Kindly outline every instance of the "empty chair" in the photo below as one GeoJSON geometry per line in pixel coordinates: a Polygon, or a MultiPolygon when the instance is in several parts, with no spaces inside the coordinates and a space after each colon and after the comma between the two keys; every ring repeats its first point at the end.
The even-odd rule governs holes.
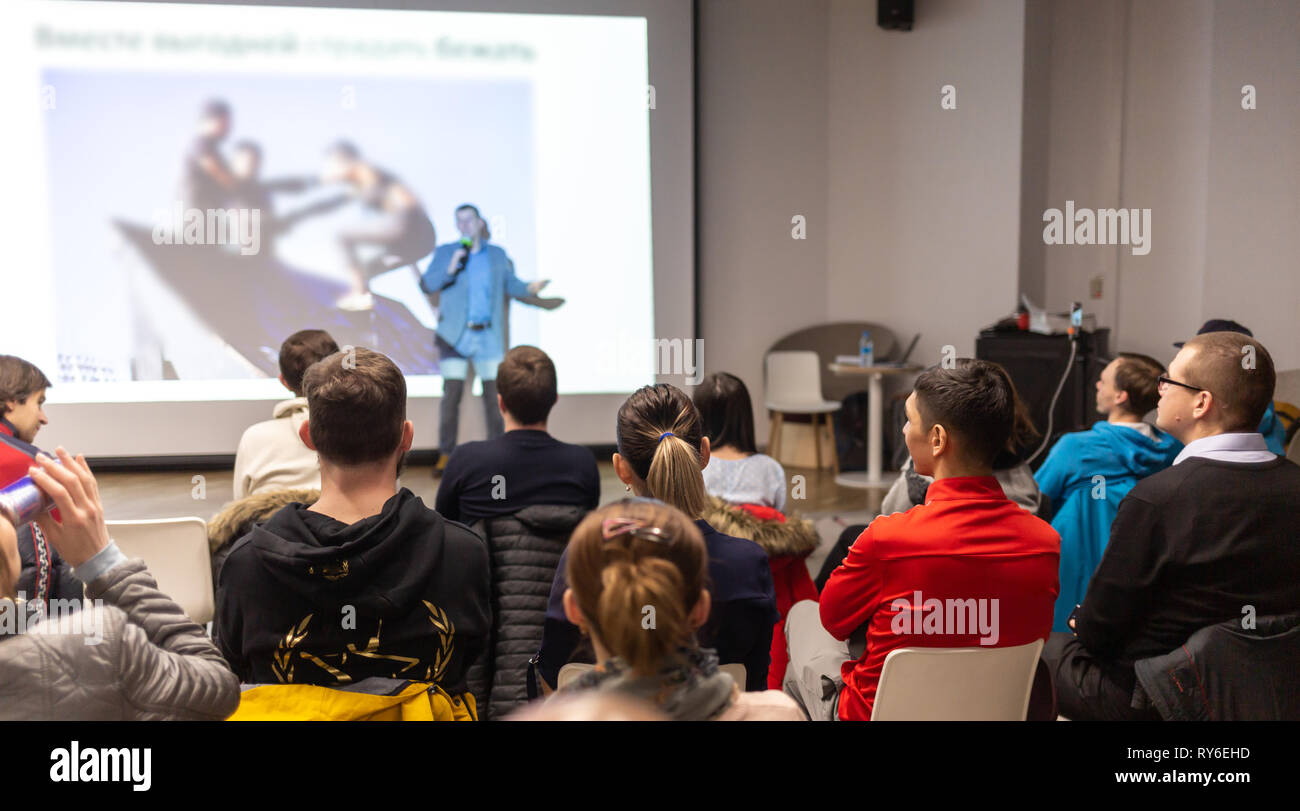
{"type": "Polygon", "coordinates": [[[214,618],[214,596],[206,522],[197,517],[180,518],[130,521],[105,521],[110,535],[126,557],[143,559],[162,592],[176,602],[194,622],[204,626],[214,618]]]}
{"type": "Polygon", "coordinates": [[[1043,641],[1037,640],[1026,645],[998,648],[903,648],[892,651],[885,659],[870,720],[919,721],[1025,721],[1043,641]]]}
{"type": "Polygon", "coordinates": [[[812,422],[816,465],[822,467],[820,425],[824,424],[829,434],[833,469],[838,473],[838,459],[830,415],[840,409],[840,403],[823,399],[822,395],[820,362],[816,351],[778,351],[766,355],[766,395],[765,406],[773,415],[767,453],[779,461],[781,431],[785,414],[806,414],[811,416],[812,422]]]}

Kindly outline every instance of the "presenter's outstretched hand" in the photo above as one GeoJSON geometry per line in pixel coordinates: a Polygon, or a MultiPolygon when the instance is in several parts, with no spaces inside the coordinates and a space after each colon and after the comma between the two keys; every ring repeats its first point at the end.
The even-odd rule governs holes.
{"type": "Polygon", "coordinates": [[[534,296],[549,284],[550,279],[544,279],[531,282],[528,285],[528,290],[529,294],[534,296]]]}
{"type": "Polygon", "coordinates": [[[78,566],[91,558],[109,544],[109,534],[105,523],[97,484],[83,456],[73,457],[60,446],[57,451],[59,463],[44,454],[38,455],[37,464],[30,472],[33,482],[55,502],[60,514],[59,521],[47,513],[38,519],[38,525],[60,555],[71,566],[78,566]]]}

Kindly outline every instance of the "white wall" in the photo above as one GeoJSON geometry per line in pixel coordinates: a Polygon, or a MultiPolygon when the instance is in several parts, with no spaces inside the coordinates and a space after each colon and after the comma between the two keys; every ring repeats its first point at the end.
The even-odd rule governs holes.
{"type": "Polygon", "coordinates": [[[1089,4],[1051,3],[1050,90],[1040,101],[1050,107],[1048,206],[1061,207],[1068,198],[1087,208],[1127,207],[1152,209],[1151,252],[1140,257],[1119,246],[1048,246],[1044,271],[1047,306],[1061,310],[1077,299],[1114,331],[1111,348],[1144,352],[1166,361],[1173,356],[1172,341],[1188,338],[1209,317],[1229,317],[1249,326],[1270,350],[1279,369],[1300,367],[1300,253],[1294,235],[1300,200],[1300,5],[1282,0],[1247,2],[1228,0],[1099,0],[1089,4]],[[1258,110],[1241,109],[1241,86],[1250,83],[1258,88],[1258,110]],[[1103,278],[1103,297],[1088,299],[1090,278],[1103,278]]]}
{"type": "Polygon", "coordinates": [[[912,360],[937,363],[941,346],[952,344],[961,355],[972,355],[977,331],[1013,310],[1017,298],[1024,18],[1024,0],[929,0],[918,4],[914,31],[898,32],[877,28],[875,3],[835,0],[831,5],[828,204],[832,239],[828,252],[827,317],[831,320],[866,320],[885,324],[904,340],[917,331],[924,332],[912,360]],[[942,110],[940,89],[948,83],[957,89],[957,109],[942,110]]]}
{"type": "Polygon", "coordinates": [[[758,436],[767,435],[767,417],[763,406],[763,355],[783,335],[826,320],[826,256],[831,237],[827,213],[827,103],[826,46],[830,4],[825,0],[790,3],[783,0],[707,0],[701,4],[698,125],[701,330],[705,372],[728,371],[744,379],[756,404],[758,436]],[[792,239],[792,218],[798,214],[806,219],[806,239],[792,239]]]}
{"type": "Polygon", "coordinates": [[[1300,5],[1291,0],[1219,2],[1214,3],[1212,72],[1209,107],[1209,165],[1206,215],[1205,278],[1201,318],[1228,316],[1248,325],[1270,351],[1278,369],[1300,369],[1300,217],[1300,5]],[[1252,83],[1257,89],[1257,110],[1246,111],[1241,108],[1241,86],[1252,83]]]}

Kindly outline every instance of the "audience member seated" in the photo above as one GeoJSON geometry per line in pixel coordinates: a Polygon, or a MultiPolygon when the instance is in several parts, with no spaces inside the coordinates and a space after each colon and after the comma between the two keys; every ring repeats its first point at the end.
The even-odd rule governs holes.
{"type": "Polygon", "coordinates": [[[906,403],[905,440],[917,472],[934,477],[923,504],[903,513],[879,516],[853,544],[845,561],[830,577],[818,603],[801,602],[791,610],[786,623],[791,659],[784,687],[815,720],[869,720],[884,660],[892,650],[907,647],[1013,647],[1046,638],[1050,631],[1059,562],[1059,539],[1055,530],[1008,499],[993,474],[993,462],[1009,441],[1015,425],[1015,398],[1009,377],[999,365],[971,360],[952,369],[935,368],[920,374],[906,403]],[[855,659],[846,641],[865,632],[865,648],[855,659]]]}
{"type": "MultiPolygon", "coordinates": [[[[719,533],[701,518],[709,503],[701,472],[709,462],[710,442],[703,434],[700,416],[692,401],[680,390],[666,383],[640,388],[620,407],[616,422],[618,452],[613,455],[613,469],[630,493],[662,500],[694,519],[707,545],[709,577],[713,587],[708,619],[699,632],[701,644],[715,650],[722,664],[739,663],[746,667],[747,690],[765,690],[769,666],[772,629],[779,617],[767,556],[756,543],[719,533]]],[[[562,603],[566,588],[565,560],[562,556],[550,593],[542,645],[535,659],[545,682],[553,688],[561,667],[569,661],[582,638],[578,626],[568,619],[562,603]]]]}
{"type": "Polygon", "coordinates": [[[710,441],[710,463],[703,473],[706,488],[710,494],[732,504],[752,504],[765,506],[784,512],[786,499],[786,480],[783,466],[772,457],[758,453],[755,445],[752,402],[746,385],[736,376],[724,372],[709,375],[695,388],[693,400],[704,422],[704,432],[710,441]]]}
{"type": "Polygon", "coordinates": [[[1111,528],[1110,541],[1071,624],[1076,634],[1054,633],[1042,653],[1053,673],[1060,712],[1073,720],[1157,719],[1154,709],[1134,710],[1135,661],[1174,652],[1202,628],[1247,616],[1285,615],[1300,610],[1300,516],[1300,467],[1271,451],[1256,429],[1273,394],[1276,378],[1272,359],[1262,344],[1239,332],[1210,332],[1188,341],[1170,364],[1168,374],[1160,379],[1156,426],[1185,445],[1171,466],[1138,482],[1121,503],[1111,528]]]}
{"type": "Polygon", "coordinates": [[[1107,418],[1094,424],[1090,430],[1065,434],[1058,440],[1034,478],[1054,509],[1052,525],[1061,536],[1060,592],[1055,609],[1053,631],[1068,631],[1067,618],[1083,598],[1088,582],[1102,557],[1119,504],[1137,481],[1169,466],[1182,448],[1179,442],[1141,419],[1156,407],[1158,379],[1165,370],[1159,362],[1142,354],[1122,353],[1105,367],[1096,386],[1096,409],[1107,418]]]}
{"type": "Polygon", "coordinates": [[[162,594],[141,560],[127,560],[109,536],[96,482],[82,456],[74,458],[59,447],[59,464],[42,455],[32,479],[58,506],[58,518],[51,513],[38,518],[43,535],[86,584],[85,598],[96,602],[79,607],[61,605],[49,613],[31,614],[30,603],[14,602],[19,564],[16,528],[0,516],[0,634],[0,720],[220,720],[231,714],[239,704],[239,683],[201,627],[191,621],[170,598],[162,594]]]}
{"type": "MultiPolygon", "coordinates": [[[[1030,416],[1028,407],[1011,384],[1015,407],[1015,425],[1006,448],[999,452],[993,463],[993,473],[1007,498],[1037,517],[1043,508],[1042,498],[1031,467],[1023,460],[1032,450],[1040,435],[1030,416]]],[[[882,501],[881,514],[888,515],[909,510],[913,507],[925,503],[927,491],[934,478],[917,473],[913,460],[909,457],[903,465],[901,472],[882,501]]],[[[844,530],[824,562],[815,582],[816,588],[820,591],[832,573],[846,557],[850,547],[867,525],[851,525],[844,530]]],[[[969,363],[970,359],[960,358],[955,360],[957,366],[969,363]]]]}
{"type": "MultiPolygon", "coordinates": [[[[1280,456],[1286,456],[1286,426],[1278,416],[1271,398],[1260,420],[1258,431],[1265,439],[1269,451],[1280,456]]],[[[1198,330],[1197,335],[1218,331],[1235,332],[1253,338],[1252,330],[1235,321],[1228,319],[1210,319],[1198,330]]],[[[1184,342],[1174,342],[1174,348],[1183,348],[1184,342]]]]}
{"type": "Polygon", "coordinates": [[[490,626],[488,560],[482,541],[472,531],[435,513],[406,488],[397,489],[397,478],[413,438],[413,425],[406,417],[406,385],[402,373],[386,356],[361,348],[329,356],[308,369],[302,381],[310,412],[300,436],[321,457],[321,497],[310,507],[297,503],[284,507],[234,545],[220,573],[216,604],[215,636],[226,659],[243,682],[345,685],[370,677],[400,678],[436,683],[452,695],[463,694],[467,668],[482,654],[490,626]]]}
{"type": "Polygon", "coordinates": [[[710,462],[703,472],[704,483],[713,499],[704,517],[710,525],[727,534],[756,541],[768,555],[780,620],[774,626],[767,686],[780,690],[788,658],[783,621],[790,607],[803,599],[817,600],[817,592],[805,562],[821,541],[810,521],[790,520],[783,514],[786,497],[785,474],[779,462],[756,451],[752,403],[746,387],[738,377],[724,372],[708,375],[694,391],[694,402],[699,411],[710,446],[710,462]]]}
{"type": "MultiPolygon", "coordinates": [[[[49,422],[43,409],[46,389],[52,384],[38,367],[17,357],[0,355],[0,487],[4,487],[25,476],[40,450],[33,443],[38,431],[49,422]]],[[[22,563],[15,587],[15,593],[35,606],[45,606],[49,600],[80,600],[84,584],[72,574],[71,568],[48,542],[37,524],[30,523],[17,528],[17,548],[22,563]]]]}
{"type": "Polygon", "coordinates": [[[694,634],[710,616],[709,553],[699,528],[682,511],[653,500],[624,500],[589,515],[576,529],[567,548],[566,578],[569,585],[561,596],[566,617],[590,637],[598,665],[563,691],[629,695],[648,702],[673,720],[804,720],[798,706],[780,691],[746,692],[720,669],[716,652],[698,644],[694,634]]]}
{"type": "Polygon", "coordinates": [[[273,419],[252,425],[244,432],[237,449],[233,481],[234,498],[238,500],[257,493],[287,489],[307,488],[320,489],[321,478],[317,456],[299,437],[301,427],[308,421],[308,403],[303,395],[302,380],[307,367],[340,350],[328,332],[312,329],[294,333],[282,344],[279,357],[280,382],[294,394],[293,398],[279,403],[273,408],[273,419]]]}
{"type": "Polygon", "coordinates": [[[497,369],[497,405],[504,420],[505,432],[497,438],[458,445],[448,460],[436,498],[436,510],[445,517],[468,525],[485,518],[514,513],[524,507],[537,504],[567,504],[591,510],[599,504],[600,486],[597,464],[591,452],[582,446],[560,442],[547,432],[548,416],[557,399],[556,369],[546,352],[531,346],[517,346],[510,350],[497,369]]]}
{"type": "Polygon", "coordinates": [[[563,550],[576,524],[600,502],[600,480],[594,456],[588,449],[556,440],[547,431],[548,415],[557,401],[557,377],[552,360],[541,350],[528,345],[512,348],[497,368],[496,398],[506,431],[498,438],[458,445],[447,460],[435,506],[444,517],[474,525],[487,542],[492,566],[493,630],[490,649],[470,671],[468,684],[476,698],[480,718],[499,719],[527,701],[528,662],[541,644],[548,594],[563,550]]]}

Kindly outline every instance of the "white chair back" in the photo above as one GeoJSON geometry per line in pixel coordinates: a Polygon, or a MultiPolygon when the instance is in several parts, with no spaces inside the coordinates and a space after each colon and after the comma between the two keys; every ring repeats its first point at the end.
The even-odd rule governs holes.
{"type": "Polygon", "coordinates": [[[886,657],[877,689],[871,720],[936,721],[1022,721],[1026,718],[1031,688],[1044,641],[1038,640],[1025,645],[999,648],[906,648],[894,650],[886,657]]]}
{"type": "Polygon", "coordinates": [[[820,412],[837,408],[838,403],[829,403],[822,397],[820,363],[817,353],[812,351],[780,351],[769,353],[766,357],[766,404],[772,409],[797,413],[805,409],[820,412]]]}
{"type": "Polygon", "coordinates": [[[214,603],[211,562],[206,525],[202,519],[195,517],[183,518],[106,522],[110,535],[126,557],[143,559],[162,592],[176,602],[194,622],[204,625],[213,619],[214,603]]]}

